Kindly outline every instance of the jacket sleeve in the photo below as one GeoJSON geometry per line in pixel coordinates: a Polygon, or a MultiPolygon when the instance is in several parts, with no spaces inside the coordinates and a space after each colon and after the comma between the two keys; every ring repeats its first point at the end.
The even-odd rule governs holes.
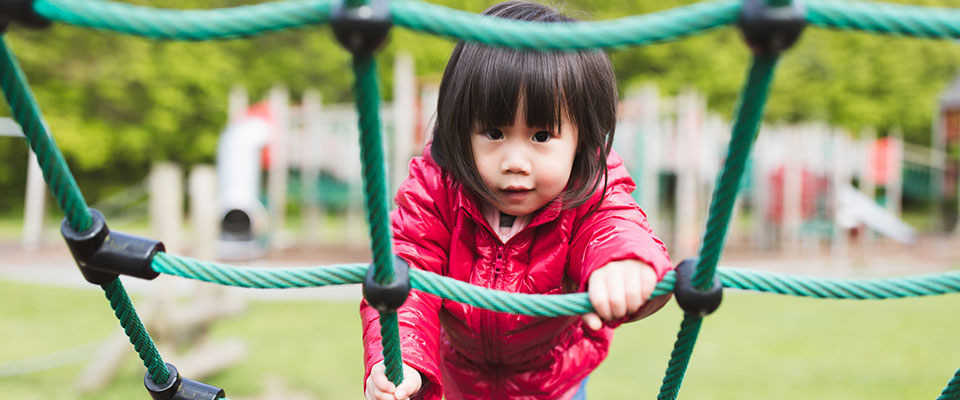
{"type": "MultiPolygon", "coordinates": [[[[440,274],[446,269],[450,235],[445,219],[450,218],[449,196],[444,186],[444,179],[436,165],[418,157],[410,162],[410,176],[401,184],[396,196],[397,208],[390,214],[394,239],[394,253],[409,263],[410,267],[440,274]]],[[[439,297],[412,289],[406,301],[398,311],[399,333],[403,362],[420,371],[424,380],[417,398],[440,399],[442,395],[441,378],[439,364],[439,337],[440,333],[438,311],[442,304],[439,297]]],[[[370,373],[372,366],[383,359],[379,319],[379,313],[364,301],[360,305],[363,333],[365,370],[364,383],[370,373]]]]}
{"type": "MultiPolygon", "coordinates": [[[[577,283],[579,292],[586,291],[589,277],[594,271],[613,261],[626,260],[638,260],[651,266],[656,273],[658,281],[663,279],[664,275],[673,268],[666,248],[662,241],[656,237],[650,228],[645,214],[630,194],[636,186],[616,155],[608,172],[608,182],[604,197],[597,195],[578,210],[578,222],[573,233],[567,274],[577,283]]],[[[669,296],[660,296],[655,301],[647,302],[637,313],[622,320],[606,324],[610,326],[615,326],[622,322],[643,318],[659,309],[669,300],[669,296]]]]}

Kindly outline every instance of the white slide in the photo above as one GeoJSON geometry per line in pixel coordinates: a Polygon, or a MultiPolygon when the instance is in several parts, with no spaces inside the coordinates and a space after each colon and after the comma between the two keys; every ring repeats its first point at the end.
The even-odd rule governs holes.
{"type": "Polygon", "coordinates": [[[839,192],[839,203],[835,221],[841,226],[847,228],[852,228],[861,224],[875,231],[900,243],[911,244],[916,240],[916,230],[883,208],[867,195],[850,186],[843,186],[838,188],[839,192]]]}

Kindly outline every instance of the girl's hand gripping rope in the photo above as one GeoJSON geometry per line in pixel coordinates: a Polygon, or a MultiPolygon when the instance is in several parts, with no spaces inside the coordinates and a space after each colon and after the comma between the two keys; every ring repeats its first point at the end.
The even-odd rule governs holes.
{"type": "Polygon", "coordinates": [[[603,321],[616,320],[637,313],[653,292],[658,281],[656,274],[653,268],[645,263],[635,260],[624,260],[611,262],[593,272],[588,279],[588,294],[591,302],[596,312],[582,315],[583,321],[591,330],[600,330],[603,326],[603,321]]]}
{"type": "Polygon", "coordinates": [[[398,386],[394,385],[386,376],[384,362],[380,361],[372,367],[371,372],[366,381],[365,396],[366,400],[406,400],[411,398],[420,391],[422,383],[422,378],[420,372],[407,364],[403,364],[403,371],[404,381],[398,386]]]}

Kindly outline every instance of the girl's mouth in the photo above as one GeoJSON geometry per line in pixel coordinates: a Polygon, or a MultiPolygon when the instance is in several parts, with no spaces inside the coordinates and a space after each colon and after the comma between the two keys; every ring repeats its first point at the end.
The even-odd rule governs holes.
{"type": "Polygon", "coordinates": [[[532,194],[533,189],[509,187],[500,191],[503,197],[508,200],[513,202],[517,201],[521,201],[525,199],[531,192],[532,194]]]}

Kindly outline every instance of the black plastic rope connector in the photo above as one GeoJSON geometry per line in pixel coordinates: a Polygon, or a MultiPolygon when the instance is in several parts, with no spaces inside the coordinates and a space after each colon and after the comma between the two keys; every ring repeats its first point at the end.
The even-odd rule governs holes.
{"type": "Polygon", "coordinates": [[[4,30],[12,22],[17,22],[32,28],[44,28],[50,25],[50,21],[35,12],[33,5],[35,0],[0,0],[0,31],[4,30]]]}
{"type": "Polygon", "coordinates": [[[369,305],[381,312],[395,312],[406,300],[409,294],[411,287],[409,276],[409,266],[407,262],[398,256],[394,256],[394,262],[395,280],[388,284],[380,284],[374,278],[375,265],[371,264],[367,271],[365,278],[362,285],[363,297],[369,305]]]}
{"type": "Polygon", "coordinates": [[[693,285],[692,279],[695,272],[698,260],[697,256],[683,260],[675,270],[675,274],[676,280],[674,288],[674,292],[676,300],[679,305],[686,313],[702,317],[710,314],[718,308],[722,300],[722,284],[719,275],[715,274],[712,286],[709,290],[700,290],[693,285]]]}
{"type": "Polygon", "coordinates": [[[162,384],[157,384],[152,381],[149,371],[145,374],[144,380],[144,384],[153,400],[214,400],[226,398],[225,391],[221,388],[185,378],[181,377],[175,366],[169,363],[165,363],[170,373],[168,380],[162,384]]]}
{"type": "Polygon", "coordinates": [[[775,55],[791,47],[797,40],[807,24],[806,18],[807,14],[803,0],[790,0],[789,4],[779,5],[767,5],[772,0],[744,0],[741,11],[739,22],[745,40],[756,55],[775,55]]]}
{"type": "Polygon", "coordinates": [[[344,0],[337,0],[332,6],[330,24],[335,36],[342,46],[354,54],[369,54],[378,48],[385,40],[392,25],[389,7],[387,0],[370,0],[368,4],[355,7],[349,7],[344,0]]]}
{"type": "Polygon", "coordinates": [[[157,252],[164,251],[164,246],[160,241],[134,236],[119,232],[111,232],[107,226],[103,214],[97,210],[89,208],[93,223],[90,228],[82,232],[76,232],[65,218],[61,226],[61,232],[82,274],[88,282],[100,285],[108,283],[122,274],[150,280],[155,278],[160,274],[151,268],[152,259],[157,252]]]}

